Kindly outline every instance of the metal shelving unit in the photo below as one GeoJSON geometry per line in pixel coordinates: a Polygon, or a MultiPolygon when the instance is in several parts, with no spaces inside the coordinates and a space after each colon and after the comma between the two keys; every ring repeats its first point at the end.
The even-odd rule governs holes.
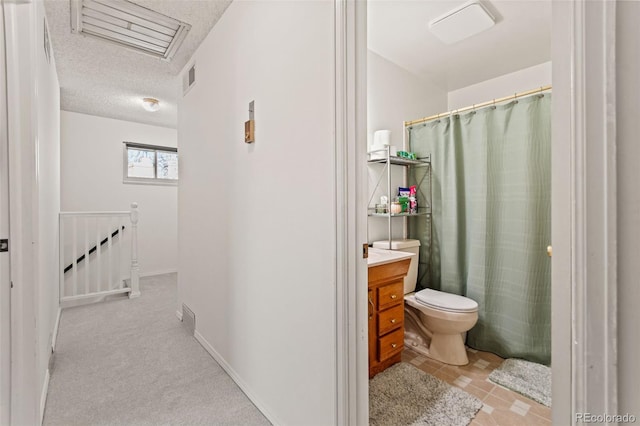
{"type": "MultiPolygon", "coordinates": [[[[431,161],[430,157],[413,160],[390,155],[390,148],[388,145],[385,149],[372,151],[369,154],[384,153],[384,158],[369,159],[367,164],[379,164],[383,166],[378,177],[377,182],[371,193],[368,205],[368,217],[385,218],[388,220],[388,231],[389,249],[391,249],[392,233],[392,219],[399,217],[404,218],[420,216],[430,216],[432,212],[431,209],[431,161]],[[418,184],[418,191],[423,194],[422,199],[418,197],[418,213],[404,213],[392,214],[391,211],[392,194],[391,181],[391,165],[403,166],[407,170],[414,167],[427,167],[426,177],[428,177],[428,188],[423,188],[418,184]],[[387,206],[387,213],[375,213],[375,201],[372,206],[372,201],[380,185],[382,178],[386,176],[386,184],[388,205],[387,206]]],[[[406,181],[406,172],[405,174],[405,183],[406,181]]]]}

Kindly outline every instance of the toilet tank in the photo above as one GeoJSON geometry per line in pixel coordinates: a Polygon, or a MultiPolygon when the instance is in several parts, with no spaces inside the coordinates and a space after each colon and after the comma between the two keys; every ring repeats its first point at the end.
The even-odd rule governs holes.
{"type": "MultiPolygon", "coordinates": [[[[411,259],[408,273],[404,280],[404,295],[415,291],[417,281],[419,257],[419,253],[420,241],[415,239],[403,239],[401,240],[391,240],[391,250],[407,252],[416,254],[411,259]]],[[[389,240],[384,240],[382,241],[377,241],[373,243],[373,248],[384,249],[389,249],[389,240]]]]}

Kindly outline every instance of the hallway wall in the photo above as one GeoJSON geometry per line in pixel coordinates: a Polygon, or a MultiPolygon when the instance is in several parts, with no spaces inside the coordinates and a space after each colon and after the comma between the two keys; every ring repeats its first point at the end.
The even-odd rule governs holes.
{"type": "Polygon", "coordinates": [[[61,111],[61,132],[62,196],[61,203],[62,211],[129,211],[131,202],[138,202],[140,214],[138,234],[140,273],[143,276],[177,271],[177,186],[134,184],[123,184],[123,141],[173,147],[177,147],[177,131],[173,129],[71,112],[61,111]]]}
{"type": "MultiPolygon", "coordinates": [[[[49,62],[40,43],[44,38],[44,8],[41,2],[35,2],[36,20],[37,78],[36,83],[38,100],[37,101],[38,128],[36,142],[36,159],[38,194],[38,220],[39,240],[38,273],[39,277],[38,312],[42,324],[39,328],[38,369],[40,376],[41,389],[48,386],[49,374],[48,370],[59,307],[58,306],[59,235],[58,216],[60,209],[60,90],[52,48],[49,62]]],[[[44,408],[46,394],[40,394],[40,417],[44,408]]]]}
{"type": "Polygon", "coordinates": [[[196,313],[196,337],[230,374],[272,423],[284,425],[327,425],[336,423],[336,317],[335,259],[336,253],[334,147],[333,2],[233,2],[194,55],[196,83],[178,104],[178,135],[182,166],[179,190],[179,310],[183,302],[196,313]],[[248,104],[255,99],[256,141],[252,145],[244,142],[244,122],[249,119],[248,104]]]}
{"type": "Polygon", "coordinates": [[[52,350],[52,342],[58,310],[58,229],[57,224],[60,201],[59,124],[59,86],[54,57],[47,59],[45,51],[46,46],[44,6],[42,2],[4,3],[5,14],[7,66],[10,203],[10,247],[12,292],[11,297],[12,332],[11,337],[11,392],[11,423],[17,425],[38,425],[43,413],[49,376],[48,365],[52,350]]]}

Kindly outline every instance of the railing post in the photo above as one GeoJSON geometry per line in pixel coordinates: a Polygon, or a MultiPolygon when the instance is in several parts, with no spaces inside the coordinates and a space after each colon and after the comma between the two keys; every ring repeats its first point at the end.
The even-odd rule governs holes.
{"type": "Polygon", "coordinates": [[[140,297],[139,282],[139,270],[137,248],[137,236],[138,210],[138,204],[134,201],[131,205],[131,213],[130,211],[131,224],[131,276],[130,280],[131,290],[129,294],[129,298],[140,297]]]}

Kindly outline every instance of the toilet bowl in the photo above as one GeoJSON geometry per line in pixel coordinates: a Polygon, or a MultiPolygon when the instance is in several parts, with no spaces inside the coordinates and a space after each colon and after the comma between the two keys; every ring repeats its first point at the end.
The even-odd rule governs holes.
{"type": "Polygon", "coordinates": [[[478,317],[478,306],[476,302],[465,297],[429,289],[425,289],[418,292],[405,295],[405,346],[410,348],[426,356],[447,364],[456,365],[465,365],[469,363],[464,344],[464,334],[476,324],[478,317]]]}
{"type": "Polygon", "coordinates": [[[425,289],[414,293],[416,286],[420,240],[405,239],[405,240],[380,241],[374,242],[373,247],[384,249],[398,250],[417,254],[411,260],[408,273],[404,280],[405,306],[404,329],[404,345],[426,356],[450,365],[465,365],[469,363],[464,344],[464,334],[476,324],[478,317],[478,303],[466,297],[429,289],[425,289]]]}

